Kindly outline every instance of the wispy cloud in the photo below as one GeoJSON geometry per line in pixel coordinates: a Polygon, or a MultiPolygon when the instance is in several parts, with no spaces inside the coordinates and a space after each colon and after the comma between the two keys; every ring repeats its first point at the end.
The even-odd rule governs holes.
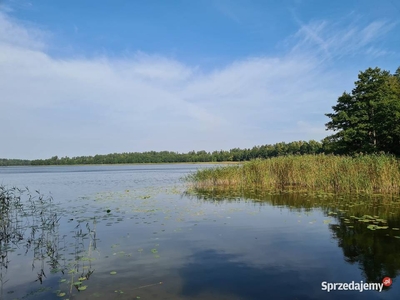
{"type": "Polygon", "coordinates": [[[2,93],[0,100],[2,115],[0,119],[0,137],[3,142],[0,156],[28,158],[117,152],[155,150],[170,150],[177,151],[226,149],[302,139],[320,139],[324,137],[325,112],[329,111],[347,83],[345,76],[321,66],[321,53],[338,56],[339,49],[345,49],[345,53],[362,50],[361,43],[366,51],[379,51],[374,41],[381,33],[389,31],[387,22],[373,22],[364,27],[354,26],[350,29],[331,29],[329,22],[315,22],[302,26],[292,38],[293,47],[285,53],[277,57],[258,56],[236,61],[224,67],[206,73],[199,67],[188,66],[178,60],[138,52],[132,55],[117,59],[105,56],[88,58],[55,59],[46,52],[49,34],[34,28],[28,28],[0,12],[0,89],[2,93]],[[319,51],[309,51],[318,44],[319,51]]]}
{"type": "Polygon", "coordinates": [[[367,55],[378,56],[388,52],[383,49],[378,49],[378,42],[383,39],[386,34],[392,30],[397,24],[393,22],[383,20],[375,21],[361,26],[358,21],[351,21],[355,16],[345,18],[339,22],[320,21],[316,21],[306,24],[300,21],[299,17],[293,16],[300,27],[296,34],[289,39],[290,42],[295,42],[292,52],[307,51],[318,53],[322,58],[330,60],[346,56],[362,54],[367,55]]]}

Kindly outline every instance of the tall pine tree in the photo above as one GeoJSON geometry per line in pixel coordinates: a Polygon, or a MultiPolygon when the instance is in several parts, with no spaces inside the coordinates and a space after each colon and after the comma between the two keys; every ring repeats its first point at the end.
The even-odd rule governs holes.
{"type": "Polygon", "coordinates": [[[334,113],[325,114],[332,120],[326,124],[327,130],[332,130],[337,133],[327,137],[324,141],[324,145],[327,152],[332,152],[340,154],[351,154],[359,152],[368,153],[383,151],[400,155],[400,67],[393,76],[387,71],[376,68],[369,68],[363,72],[360,72],[354,88],[351,93],[344,93],[339,97],[336,105],[332,107],[334,113]]]}

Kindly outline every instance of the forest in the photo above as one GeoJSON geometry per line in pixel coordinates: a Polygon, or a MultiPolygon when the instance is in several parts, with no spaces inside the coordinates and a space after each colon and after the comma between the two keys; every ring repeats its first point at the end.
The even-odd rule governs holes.
{"type": "Polygon", "coordinates": [[[102,155],[71,157],[62,157],[54,156],[48,159],[25,160],[11,159],[0,159],[0,166],[23,165],[66,165],[89,164],[116,164],[139,163],[172,163],[195,162],[236,162],[277,157],[287,155],[324,154],[348,155],[382,153],[400,156],[400,66],[393,75],[389,71],[374,67],[360,72],[354,88],[351,92],[344,92],[338,99],[336,104],[332,108],[333,112],[324,114],[331,120],[325,124],[327,130],[335,132],[321,141],[312,140],[308,141],[281,142],[274,144],[268,144],[247,149],[234,148],[228,151],[224,150],[209,152],[203,151],[191,151],[187,153],[181,153],[169,151],[159,151],[117,153],[102,155]]]}
{"type": "Polygon", "coordinates": [[[17,166],[30,165],[31,163],[31,161],[30,160],[16,159],[8,159],[0,158],[0,166],[17,166]]]}
{"type": "Polygon", "coordinates": [[[157,152],[153,151],[140,153],[136,152],[132,153],[117,153],[104,155],[84,156],[70,158],[66,157],[59,158],[55,156],[49,159],[43,160],[35,160],[31,161],[31,165],[60,165],[83,164],[112,164],[135,163],[168,163],[191,162],[216,162],[245,161],[260,158],[274,157],[289,154],[316,154],[322,152],[322,143],[315,141],[298,141],[300,142],[283,143],[279,143],[272,145],[256,146],[251,149],[241,149],[237,148],[226,151],[215,151],[211,152],[201,151],[193,151],[186,153],[180,153],[168,151],[157,152]]]}

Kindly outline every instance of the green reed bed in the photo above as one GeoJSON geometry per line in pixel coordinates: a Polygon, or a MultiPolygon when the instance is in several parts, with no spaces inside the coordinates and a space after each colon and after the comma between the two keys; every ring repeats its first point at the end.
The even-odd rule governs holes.
{"type": "Polygon", "coordinates": [[[353,193],[363,193],[372,194],[376,193],[387,194],[400,194],[400,161],[393,156],[385,155],[361,155],[352,157],[319,154],[321,155],[294,155],[284,156],[263,160],[250,161],[238,166],[225,166],[200,170],[188,177],[193,187],[197,189],[226,188],[259,188],[273,190],[314,191],[353,193]]]}

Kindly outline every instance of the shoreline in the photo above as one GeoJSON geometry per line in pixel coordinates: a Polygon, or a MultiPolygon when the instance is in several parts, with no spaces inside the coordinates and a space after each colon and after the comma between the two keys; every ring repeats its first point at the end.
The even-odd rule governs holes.
{"type": "Polygon", "coordinates": [[[47,167],[68,166],[108,166],[139,165],[174,165],[195,164],[200,164],[198,165],[204,164],[219,165],[217,164],[230,165],[237,165],[245,162],[233,161],[226,161],[224,162],[176,162],[148,163],[127,163],[105,164],[61,164],[39,165],[16,165],[0,166],[0,168],[15,167],[47,167]]]}

